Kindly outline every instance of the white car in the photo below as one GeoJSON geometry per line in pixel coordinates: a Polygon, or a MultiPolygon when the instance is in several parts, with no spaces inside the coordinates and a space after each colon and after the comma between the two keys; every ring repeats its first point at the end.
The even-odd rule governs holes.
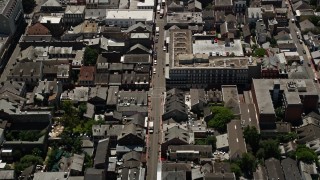
{"type": "Polygon", "coordinates": [[[156,68],[153,68],[153,74],[156,74],[156,68]]]}
{"type": "Polygon", "coordinates": [[[165,45],[164,47],[163,45],[163,51],[166,51],[167,50],[165,45]]]}
{"type": "Polygon", "coordinates": [[[154,60],[154,65],[157,65],[157,60],[154,60]]]}

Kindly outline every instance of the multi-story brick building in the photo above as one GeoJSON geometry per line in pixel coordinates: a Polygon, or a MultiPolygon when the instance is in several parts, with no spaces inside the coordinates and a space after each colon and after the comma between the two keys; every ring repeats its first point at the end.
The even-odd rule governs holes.
{"type": "Polygon", "coordinates": [[[299,79],[281,79],[277,80],[269,79],[253,79],[252,90],[252,94],[253,100],[255,104],[257,115],[261,129],[275,128],[276,116],[275,108],[279,107],[283,107],[285,115],[284,120],[287,121],[294,122],[300,119],[303,112],[307,113],[314,110],[317,110],[319,97],[313,80],[309,79],[297,80],[299,79]]]}
{"type": "Polygon", "coordinates": [[[193,44],[190,30],[170,30],[170,38],[173,43],[169,44],[169,67],[166,68],[166,77],[167,87],[172,88],[198,88],[219,87],[224,84],[229,84],[244,85],[250,82],[252,78],[260,77],[260,66],[256,64],[255,60],[249,57],[222,57],[233,53],[237,56],[241,56],[242,51],[242,47],[237,47],[237,43],[233,47],[226,45],[220,45],[217,43],[212,44],[211,40],[199,40],[199,43],[193,44]],[[205,47],[210,47],[208,51],[205,50],[205,47]]]}

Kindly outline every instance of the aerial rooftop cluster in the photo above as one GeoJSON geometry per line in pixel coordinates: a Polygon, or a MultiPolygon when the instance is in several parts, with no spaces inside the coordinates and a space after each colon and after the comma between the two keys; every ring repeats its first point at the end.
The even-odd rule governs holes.
{"type": "Polygon", "coordinates": [[[310,180],[319,179],[320,137],[319,93],[320,70],[320,2],[303,0],[212,0],[208,1],[192,0],[188,1],[182,0],[94,0],[0,0],[0,178],[14,180],[168,180],[196,180],[245,179],[266,180],[270,179],[287,180],[310,180]]]}

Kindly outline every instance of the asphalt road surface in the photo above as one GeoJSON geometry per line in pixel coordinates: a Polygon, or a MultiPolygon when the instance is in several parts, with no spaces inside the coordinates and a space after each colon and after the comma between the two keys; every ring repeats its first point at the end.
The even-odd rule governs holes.
{"type": "MultiPolygon", "coordinates": [[[[307,74],[310,79],[314,79],[315,77],[314,71],[313,70],[313,66],[311,66],[310,68],[309,63],[312,64],[311,59],[311,58],[306,55],[309,54],[309,50],[308,50],[307,46],[304,45],[304,42],[301,43],[300,41],[301,38],[302,41],[303,37],[299,28],[298,28],[296,23],[300,23],[298,22],[292,22],[291,20],[292,18],[296,19],[294,14],[293,13],[292,6],[290,5],[288,10],[289,26],[290,33],[292,37],[293,41],[293,43],[295,43],[297,47],[297,51],[299,54],[299,56],[303,56],[304,60],[304,61],[303,65],[306,70],[307,74]],[[306,54],[303,53],[303,49],[306,53],[306,54]],[[298,37],[299,34],[300,38],[300,39],[298,37]]],[[[286,1],[289,3],[290,3],[288,0],[286,1]]]]}
{"type": "Polygon", "coordinates": [[[150,118],[154,124],[154,133],[149,135],[148,155],[147,164],[148,168],[147,175],[147,180],[157,180],[157,175],[158,163],[160,163],[160,150],[161,152],[160,146],[162,138],[162,119],[164,98],[165,86],[165,76],[164,72],[165,64],[165,51],[163,51],[164,41],[164,22],[162,18],[161,20],[158,13],[156,16],[156,26],[159,27],[160,31],[158,38],[158,43],[154,43],[154,47],[157,54],[157,65],[153,65],[153,68],[156,68],[156,73],[152,73],[152,78],[151,101],[151,113],[150,118]]]}

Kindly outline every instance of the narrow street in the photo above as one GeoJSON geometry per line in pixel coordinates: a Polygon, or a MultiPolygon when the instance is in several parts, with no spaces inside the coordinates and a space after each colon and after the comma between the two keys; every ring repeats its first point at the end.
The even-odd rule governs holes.
{"type": "MultiPolygon", "coordinates": [[[[291,20],[292,18],[296,19],[294,14],[293,13],[292,6],[290,5],[288,9],[289,11],[288,16],[289,22],[289,26],[288,26],[294,43],[295,43],[297,47],[297,51],[299,55],[299,56],[303,56],[304,60],[304,61],[303,65],[306,71],[308,76],[310,79],[314,79],[315,77],[315,71],[311,61],[311,58],[306,55],[309,54],[309,50],[308,50],[307,46],[305,46],[303,42],[301,43],[300,44],[300,39],[303,39],[300,29],[297,27],[296,23],[299,23],[297,22],[292,22],[291,20]],[[307,52],[304,55],[303,51],[307,52]],[[300,38],[299,40],[298,35],[299,33],[300,38]],[[309,67],[309,62],[311,65],[311,67],[309,67]]],[[[290,3],[288,0],[286,1],[289,3],[290,3]]]]}
{"type": "Polygon", "coordinates": [[[165,76],[164,72],[165,64],[165,51],[163,51],[164,41],[164,23],[163,19],[160,19],[159,14],[156,14],[156,25],[160,30],[158,38],[158,43],[155,43],[154,46],[156,50],[157,56],[157,65],[153,65],[153,68],[156,68],[156,72],[152,74],[151,102],[151,113],[150,118],[154,123],[154,133],[149,135],[149,147],[148,154],[149,158],[147,159],[148,163],[147,164],[148,168],[147,175],[147,180],[157,180],[157,171],[161,171],[161,168],[158,168],[158,163],[160,163],[160,156],[161,146],[160,146],[162,138],[162,120],[164,97],[164,93],[166,89],[165,86],[165,76]]]}

